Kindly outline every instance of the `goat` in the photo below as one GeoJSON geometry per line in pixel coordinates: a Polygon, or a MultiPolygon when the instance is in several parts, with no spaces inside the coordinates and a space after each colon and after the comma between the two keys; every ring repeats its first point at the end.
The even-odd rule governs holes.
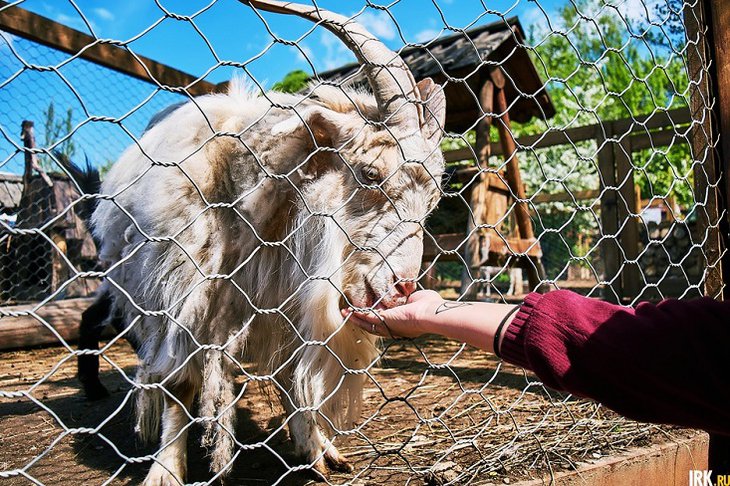
{"type": "Polygon", "coordinates": [[[316,471],[325,475],[329,467],[345,471],[350,467],[331,441],[338,430],[358,419],[366,369],[378,358],[377,339],[343,319],[339,310],[347,305],[358,309],[402,305],[416,286],[423,248],[423,220],[439,201],[444,161],[439,148],[445,117],[444,90],[429,78],[416,83],[404,61],[354,20],[314,7],[275,1],[249,0],[252,7],[302,17],[332,30],[356,55],[369,80],[372,94],[348,88],[318,85],[305,96],[279,93],[256,94],[234,80],[227,94],[207,94],[177,108],[162,119],[121,155],[102,185],[103,198],[92,216],[95,233],[101,241],[100,257],[109,265],[104,289],[112,298],[112,314],[117,311],[139,346],[137,428],[142,439],[156,438],[161,415],[161,447],[144,482],[149,485],[182,483],[186,472],[186,442],[194,396],[198,396],[204,446],[211,447],[211,470],[223,474],[230,469],[234,450],[243,447],[234,434],[235,402],[246,389],[234,390],[234,372],[252,376],[239,362],[249,358],[259,366],[258,381],[267,380],[279,394],[296,452],[316,471]]]}

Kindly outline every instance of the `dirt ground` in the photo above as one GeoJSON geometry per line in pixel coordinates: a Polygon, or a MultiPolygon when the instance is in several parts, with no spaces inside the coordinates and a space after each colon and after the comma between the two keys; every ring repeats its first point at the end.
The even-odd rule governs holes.
{"type": "MultiPolygon", "coordinates": [[[[570,469],[627,448],[689,435],[690,431],[631,422],[593,404],[546,390],[535,378],[478,351],[439,339],[388,343],[364,399],[363,419],[355,433],[335,438],[335,443],[355,467],[352,474],[330,474],[328,482],[333,484],[504,484],[570,469]]],[[[0,364],[0,484],[31,484],[27,477],[7,472],[20,470],[39,483],[59,485],[139,484],[150,464],[133,460],[155,452],[156,446],[138,446],[133,435],[130,386],[123,376],[133,378],[136,359],[126,343],[115,344],[106,355],[111,364],[102,361],[102,379],[113,394],[100,402],[86,402],[75,379],[76,359],[63,347],[3,353],[0,364]]],[[[310,470],[291,470],[302,462],[295,456],[285,430],[272,435],[285,419],[280,408],[268,401],[259,389],[250,386],[238,406],[238,440],[258,447],[240,452],[226,484],[255,485],[273,484],[300,485],[317,483],[310,470]]],[[[204,449],[197,445],[200,431],[194,424],[189,441],[189,482],[207,482],[211,477],[204,449]]]]}

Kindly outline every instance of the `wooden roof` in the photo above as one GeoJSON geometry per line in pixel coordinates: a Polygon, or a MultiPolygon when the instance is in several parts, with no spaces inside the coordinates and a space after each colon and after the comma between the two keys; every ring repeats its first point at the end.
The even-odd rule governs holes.
{"type": "Polygon", "coordinates": [[[22,184],[22,177],[16,174],[4,173],[0,173],[0,213],[11,213],[16,211],[20,203],[23,185],[22,184]]]}
{"type": "MultiPolygon", "coordinates": [[[[482,113],[477,101],[479,91],[491,70],[500,65],[508,79],[505,91],[510,109],[510,119],[519,122],[525,122],[535,117],[545,119],[554,116],[555,109],[542,81],[525,48],[523,30],[518,18],[513,18],[474,28],[436,39],[422,47],[410,47],[398,52],[418,80],[428,77],[445,86],[447,101],[446,129],[453,132],[462,132],[471,128],[482,113]]],[[[359,64],[353,63],[342,67],[318,74],[320,78],[330,81],[351,83],[357,85],[367,85],[365,74],[359,64]]]]}

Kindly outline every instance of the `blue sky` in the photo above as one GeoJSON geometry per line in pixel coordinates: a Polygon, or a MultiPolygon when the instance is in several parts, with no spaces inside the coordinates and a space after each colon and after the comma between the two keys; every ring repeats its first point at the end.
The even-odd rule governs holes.
{"type": "MultiPolygon", "coordinates": [[[[217,65],[226,61],[244,63],[259,83],[269,87],[293,69],[312,71],[310,61],[317,71],[330,69],[355,60],[342,43],[324,29],[298,18],[266,13],[262,14],[273,34],[288,41],[296,41],[300,48],[275,43],[264,22],[248,7],[235,0],[159,0],[159,7],[153,0],[75,0],[81,15],[69,0],[26,0],[21,7],[101,38],[125,41],[134,52],[197,76],[206,74],[206,79],[215,83],[227,80],[238,70],[217,65]],[[180,16],[195,15],[193,23],[165,17],[163,9],[180,16]]],[[[75,60],[60,69],[62,77],[53,72],[24,72],[12,79],[23,66],[11,53],[11,46],[28,63],[53,67],[69,57],[7,34],[0,41],[0,93],[0,128],[5,135],[0,132],[0,171],[18,172],[22,168],[21,155],[16,153],[8,137],[17,142],[20,123],[25,118],[36,120],[39,143],[44,141],[42,126],[43,112],[52,100],[57,111],[73,110],[74,137],[81,161],[85,153],[97,165],[116,159],[132,139],[119,124],[100,122],[88,123],[86,114],[117,117],[132,111],[121,125],[137,137],[152,114],[178,98],[170,93],[155,93],[154,87],[95,66],[82,60],[75,60]],[[135,110],[149,95],[154,97],[135,110]]],[[[385,11],[366,6],[364,1],[318,0],[318,5],[356,18],[395,51],[409,43],[426,42],[438,36],[451,33],[450,28],[466,28],[498,21],[505,17],[518,16],[525,27],[546,27],[545,11],[551,16],[569,0],[540,0],[539,5],[533,0],[400,0],[385,11]]],[[[640,12],[641,0],[613,0],[626,12],[640,12]]]]}
{"type": "MultiPolygon", "coordinates": [[[[262,21],[246,6],[235,0],[220,0],[193,19],[201,34],[189,22],[168,18],[130,44],[133,51],[193,74],[200,75],[217,65],[216,59],[244,62],[253,58],[270,46],[272,38],[262,21]],[[212,45],[215,55],[206,44],[205,39],[212,45]]],[[[535,2],[520,0],[501,0],[485,2],[492,11],[487,11],[480,0],[401,0],[388,9],[398,23],[396,24],[385,11],[366,7],[364,1],[320,0],[317,5],[351,16],[357,15],[357,19],[391,47],[397,49],[407,43],[425,42],[447,31],[447,27],[465,28],[501,20],[500,15],[508,16],[519,15],[528,25],[543,17],[535,2]]],[[[126,41],[139,35],[164,16],[164,12],[151,0],[110,1],[98,0],[77,0],[77,4],[96,36],[126,41]]],[[[340,42],[322,28],[317,28],[301,40],[300,46],[318,70],[332,68],[354,59],[340,42]]],[[[293,47],[278,45],[269,49],[260,61],[252,61],[251,68],[257,78],[273,83],[294,68],[311,69],[301,52],[293,47]]],[[[89,28],[69,1],[27,0],[20,6],[82,31],[89,32],[89,28]]],[[[296,40],[312,30],[312,23],[296,18],[265,13],[264,17],[274,33],[285,40],[296,40]]],[[[160,5],[170,12],[185,16],[201,11],[211,4],[211,0],[161,0],[160,5]]],[[[230,78],[229,69],[218,68],[206,78],[216,83],[230,78]]],[[[543,9],[553,11],[566,0],[540,0],[543,9]]]]}

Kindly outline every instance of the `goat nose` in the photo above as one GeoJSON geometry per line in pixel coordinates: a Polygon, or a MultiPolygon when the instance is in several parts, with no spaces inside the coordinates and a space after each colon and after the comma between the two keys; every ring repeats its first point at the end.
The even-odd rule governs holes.
{"type": "Polygon", "coordinates": [[[416,290],[416,284],[414,281],[396,280],[395,287],[396,293],[403,296],[408,297],[416,290]]]}

